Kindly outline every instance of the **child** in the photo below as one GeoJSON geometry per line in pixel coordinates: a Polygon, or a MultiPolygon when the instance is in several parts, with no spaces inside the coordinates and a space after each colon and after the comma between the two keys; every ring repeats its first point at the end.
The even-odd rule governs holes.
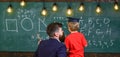
{"type": "Polygon", "coordinates": [[[70,33],[65,39],[65,44],[67,49],[68,55],[68,57],[84,57],[84,47],[88,46],[87,45],[87,42],[84,36],[81,32],[78,32],[79,26],[79,19],[68,17],[68,29],[70,33]]]}

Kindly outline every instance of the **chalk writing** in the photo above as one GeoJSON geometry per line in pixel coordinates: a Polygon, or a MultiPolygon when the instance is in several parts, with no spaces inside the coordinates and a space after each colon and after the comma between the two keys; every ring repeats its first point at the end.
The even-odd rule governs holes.
{"type": "Polygon", "coordinates": [[[109,18],[105,17],[104,18],[100,17],[101,18],[97,17],[99,18],[91,17],[86,18],[80,17],[80,22],[79,20],[80,26],[80,31],[84,33],[86,37],[93,38],[91,40],[89,39],[88,41],[89,45],[87,46],[96,46],[97,47],[98,46],[102,48],[106,48],[105,47],[107,48],[113,46],[114,45],[113,41],[115,40],[110,40],[109,38],[106,38],[110,41],[105,41],[106,37],[105,39],[106,35],[108,37],[112,34],[111,33],[112,30],[110,26],[110,22],[111,22],[109,18]],[[104,39],[104,41],[99,41],[101,40],[104,39]],[[97,39],[101,39],[99,40],[97,39]]]}
{"type": "Polygon", "coordinates": [[[86,19],[84,19],[80,18],[79,24],[80,22],[80,31],[82,32],[86,32],[87,31],[86,35],[89,36],[91,32],[92,34],[92,32],[96,33],[96,35],[106,34],[111,35],[111,29],[109,23],[110,25],[110,19],[108,18],[94,18],[90,17],[86,19]],[[104,28],[104,32],[103,30],[104,28]],[[96,26],[96,27],[95,28],[95,26],[96,26]]]}
{"type": "Polygon", "coordinates": [[[114,40],[109,40],[105,41],[97,40],[99,41],[95,40],[88,40],[89,47],[98,47],[99,45],[99,48],[108,48],[113,46],[113,44],[114,40]]]}

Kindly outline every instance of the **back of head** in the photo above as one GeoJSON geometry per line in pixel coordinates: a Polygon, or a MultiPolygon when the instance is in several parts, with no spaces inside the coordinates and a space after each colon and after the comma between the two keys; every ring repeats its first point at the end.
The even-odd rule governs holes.
{"type": "Polygon", "coordinates": [[[68,27],[70,30],[71,31],[78,31],[79,27],[79,23],[77,22],[68,22],[68,27]]]}
{"type": "Polygon", "coordinates": [[[46,30],[48,35],[51,37],[53,37],[55,32],[59,30],[60,27],[62,27],[62,24],[60,23],[54,22],[56,23],[52,23],[47,26],[47,30],[46,30]]]}
{"type": "Polygon", "coordinates": [[[68,17],[67,16],[68,20],[68,27],[70,31],[77,31],[79,28],[79,19],[78,18],[68,17]]]}

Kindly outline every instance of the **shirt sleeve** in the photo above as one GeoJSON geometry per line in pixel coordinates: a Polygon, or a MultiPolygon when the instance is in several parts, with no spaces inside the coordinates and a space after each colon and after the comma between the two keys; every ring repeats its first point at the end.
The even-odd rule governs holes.
{"type": "Polygon", "coordinates": [[[66,49],[65,45],[63,45],[60,47],[59,48],[57,52],[57,57],[67,57],[66,50],[66,49]]]}
{"type": "Polygon", "coordinates": [[[34,54],[33,57],[40,57],[39,54],[39,48],[40,44],[44,41],[41,41],[38,46],[37,49],[34,54]]]}

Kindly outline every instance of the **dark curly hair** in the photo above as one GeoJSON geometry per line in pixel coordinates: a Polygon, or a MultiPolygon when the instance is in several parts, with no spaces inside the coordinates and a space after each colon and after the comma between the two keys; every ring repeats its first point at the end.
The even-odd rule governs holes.
{"type": "Polygon", "coordinates": [[[55,32],[59,30],[60,27],[62,27],[62,24],[57,22],[53,23],[52,23],[47,26],[47,30],[46,30],[48,35],[50,36],[48,37],[53,37],[55,32]]]}

